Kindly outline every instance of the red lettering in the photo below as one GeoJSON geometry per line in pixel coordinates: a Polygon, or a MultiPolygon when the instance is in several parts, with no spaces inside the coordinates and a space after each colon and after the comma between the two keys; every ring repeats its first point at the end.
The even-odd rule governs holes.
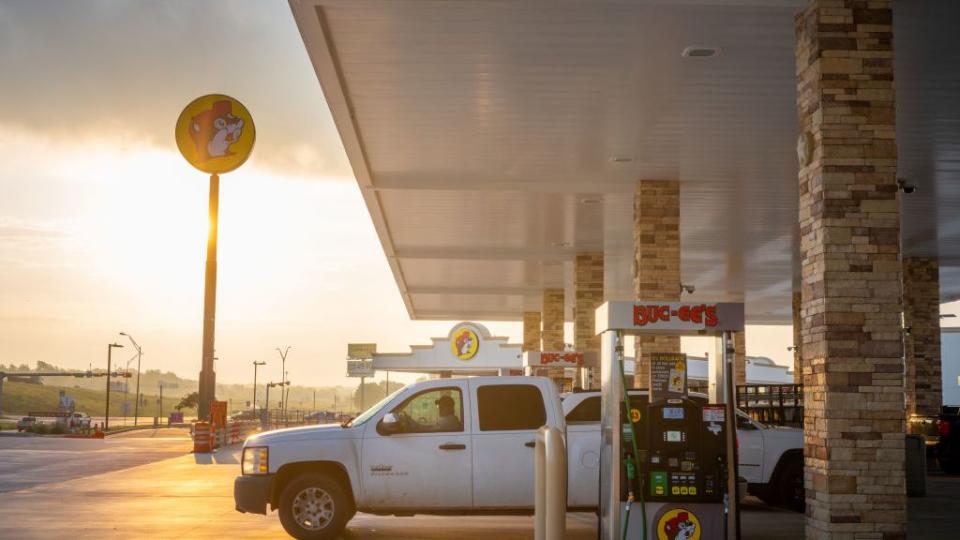
{"type": "Polygon", "coordinates": [[[671,320],[671,315],[669,306],[659,306],[659,315],[661,320],[666,322],[671,320]]]}
{"type": "Polygon", "coordinates": [[[702,324],[702,315],[703,305],[699,306],[692,306],[690,313],[690,318],[693,323],[698,324],[702,324]]]}
{"type": "Polygon", "coordinates": [[[633,313],[634,325],[637,326],[645,326],[648,322],[645,308],[641,305],[634,305],[633,313]]]}
{"type": "Polygon", "coordinates": [[[705,325],[709,327],[715,327],[719,323],[717,316],[716,310],[716,306],[705,306],[705,325]]]}
{"type": "Polygon", "coordinates": [[[689,322],[690,318],[690,310],[689,306],[684,305],[679,308],[678,316],[680,320],[685,322],[689,322]]]}

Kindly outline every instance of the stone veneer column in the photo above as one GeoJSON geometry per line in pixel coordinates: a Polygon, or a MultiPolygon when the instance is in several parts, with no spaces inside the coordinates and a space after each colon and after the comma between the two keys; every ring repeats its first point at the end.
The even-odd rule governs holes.
{"type": "MultiPolygon", "coordinates": [[[[542,317],[543,315],[542,350],[547,351],[563,351],[565,347],[564,339],[565,299],[564,289],[560,288],[543,289],[542,317]]],[[[547,376],[555,380],[560,388],[564,375],[564,368],[547,368],[545,371],[547,376]]]]}
{"type": "Polygon", "coordinates": [[[907,419],[911,414],[928,415],[939,415],[942,404],[941,353],[940,340],[939,267],[937,259],[932,257],[904,257],[903,261],[903,296],[904,326],[910,330],[905,336],[907,372],[906,391],[907,419]]]}
{"type": "MultiPolygon", "coordinates": [[[[670,302],[679,301],[681,288],[680,263],[680,232],[679,181],[662,181],[640,180],[637,185],[634,201],[634,290],[636,299],[670,302]]],[[[649,364],[651,353],[660,352],[680,353],[680,336],[637,336],[636,341],[636,362],[634,386],[638,388],[649,388],[649,364]]]]}
{"type": "Polygon", "coordinates": [[[821,539],[900,539],[905,538],[904,413],[899,244],[899,205],[897,200],[892,12],[890,0],[810,0],[807,8],[796,17],[796,52],[799,126],[811,153],[799,172],[799,214],[802,281],[802,326],[805,397],[804,437],[805,441],[806,537],[821,539]]]}
{"type": "MultiPolygon", "coordinates": [[[[600,343],[600,336],[595,333],[595,311],[603,303],[604,285],[604,257],[603,252],[585,252],[577,254],[575,259],[574,286],[575,303],[574,312],[574,348],[579,352],[595,352],[599,357],[600,343]]],[[[599,374],[599,368],[587,368],[583,370],[581,384],[585,388],[599,388],[600,379],[599,374]]]]}
{"type": "Polygon", "coordinates": [[[735,367],[736,371],[735,376],[735,385],[746,385],[746,357],[745,336],[745,332],[733,332],[735,356],[735,367]]]}
{"type": "Polygon", "coordinates": [[[541,344],[541,312],[523,312],[523,339],[522,352],[533,351],[539,351],[541,344]]]}
{"type": "Polygon", "coordinates": [[[792,296],[793,334],[793,354],[794,358],[793,367],[793,376],[794,384],[803,384],[803,378],[802,354],[801,319],[801,292],[794,292],[792,296]]]}

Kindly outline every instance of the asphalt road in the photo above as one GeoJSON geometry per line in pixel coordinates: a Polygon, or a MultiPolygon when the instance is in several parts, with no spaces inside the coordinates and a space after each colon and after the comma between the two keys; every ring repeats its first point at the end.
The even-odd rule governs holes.
{"type": "Polygon", "coordinates": [[[125,469],[188,453],[193,449],[187,429],[166,429],[135,431],[114,435],[102,440],[92,439],[71,439],[59,437],[0,435],[0,493],[7,492],[125,469]]]}

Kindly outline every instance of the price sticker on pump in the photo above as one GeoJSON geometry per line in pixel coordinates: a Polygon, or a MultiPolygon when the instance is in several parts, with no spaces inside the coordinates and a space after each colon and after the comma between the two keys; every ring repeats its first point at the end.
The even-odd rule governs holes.
{"type": "Polygon", "coordinates": [[[725,406],[721,405],[708,405],[703,407],[703,421],[708,423],[713,422],[717,422],[721,423],[725,422],[725,406]]]}

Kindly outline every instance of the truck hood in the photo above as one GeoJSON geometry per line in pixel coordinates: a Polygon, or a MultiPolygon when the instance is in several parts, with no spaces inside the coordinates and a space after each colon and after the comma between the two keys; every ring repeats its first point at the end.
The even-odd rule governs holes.
{"type": "Polygon", "coordinates": [[[275,430],[259,433],[247,438],[244,446],[270,445],[280,443],[337,439],[352,438],[358,436],[357,428],[345,428],[338,424],[325,424],[290,428],[275,430]]]}

